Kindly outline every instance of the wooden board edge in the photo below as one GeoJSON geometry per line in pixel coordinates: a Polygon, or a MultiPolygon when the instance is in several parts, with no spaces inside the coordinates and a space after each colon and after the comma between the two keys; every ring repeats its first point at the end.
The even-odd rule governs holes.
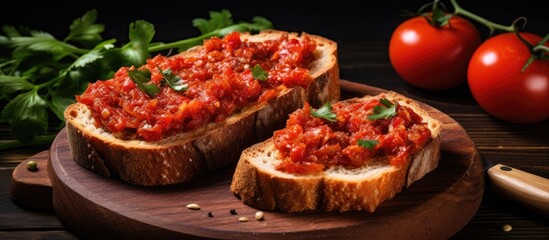
{"type": "Polygon", "coordinates": [[[52,185],[48,175],[48,164],[49,150],[45,150],[34,155],[23,161],[13,170],[12,174],[10,190],[11,198],[13,201],[22,206],[32,209],[40,209],[53,210],[52,195],[52,185]],[[38,171],[29,171],[26,164],[30,161],[35,161],[38,165],[38,171]]]}

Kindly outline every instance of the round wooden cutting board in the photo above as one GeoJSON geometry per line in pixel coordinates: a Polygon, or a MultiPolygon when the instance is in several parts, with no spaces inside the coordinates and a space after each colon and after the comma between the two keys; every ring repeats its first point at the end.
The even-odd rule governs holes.
{"type": "MultiPolygon", "coordinates": [[[[391,199],[382,203],[374,213],[360,212],[305,213],[293,214],[265,211],[265,220],[256,222],[254,214],[258,211],[241,203],[229,190],[234,164],[189,183],[160,187],[143,187],[133,186],[112,178],[106,178],[81,167],[72,159],[65,130],[61,131],[52,145],[50,152],[49,174],[53,187],[53,201],[54,207],[61,220],[73,230],[86,237],[94,239],[172,239],[176,238],[195,239],[207,238],[228,239],[424,239],[445,239],[456,233],[472,218],[481,202],[484,189],[483,166],[472,142],[463,128],[454,120],[440,111],[424,105],[433,116],[443,122],[441,157],[438,168],[391,199]],[[193,202],[201,206],[201,210],[190,210],[185,206],[193,202]],[[239,217],[247,217],[249,222],[239,222],[239,217]],[[237,214],[229,213],[233,208],[237,214]]],[[[381,89],[350,84],[352,88],[358,89],[362,94],[377,94],[381,89]]]]}

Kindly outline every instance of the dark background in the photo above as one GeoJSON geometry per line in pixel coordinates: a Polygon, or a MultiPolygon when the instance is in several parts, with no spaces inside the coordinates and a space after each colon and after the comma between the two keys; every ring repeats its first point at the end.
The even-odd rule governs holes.
{"type": "MultiPolygon", "coordinates": [[[[407,18],[399,16],[400,10],[405,9],[414,11],[430,0],[407,0],[393,1],[389,0],[363,1],[358,5],[338,0],[309,3],[305,6],[294,6],[296,2],[259,0],[249,2],[194,0],[195,5],[182,2],[172,6],[172,0],[125,3],[123,7],[96,1],[67,1],[63,2],[39,1],[3,0],[0,4],[0,24],[25,25],[52,33],[59,38],[64,38],[72,21],[92,8],[97,8],[99,15],[98,21],[106,25],[105,39],[116,37],[119,44],[126,43],[129,23],[139,19],[147,20],[156,26],[156,41],[172,41],[198,35],[198,31],[192,27],[192,19],[199,17],[208,18],[208,11],[226,8],[232,11],[235,20],[249,20],[256,15],[261,15],[273,21],[277,29],[289,31],[308,32],[328,37],[338,42],[340,70],[342,78],[392,90],[426,103],[446,113],[464,127],[476,146],[485,156],[498,162],[546,177],[549,152],[547,137],[549,127],[547,121],[534,125],[522,125],[506,123],[496,119],[485,113],[474,101],[465,82],[454,89],[436,93],[423,91],[405,84],[391,67],[386,51],[392,31],[407,18]]],[[[469,224],[451,239],[548,239],[548,218],[536,214],[494,193],[488,184],[480,208],[469,224]],[[502,232],[501,226],[509,223],[514,229],[510,232],[502,232]]],[[[38,151],[27,148],[1,153],[0,170],[0,207],[2,214],[0,239],[3,232],[8,238],[31,239],[35,238],[64,239],[76,238],[68,228],[60,223],[55,213],[40,213],[17,207],[9,198],[8,187],[12,169],[24,159],[38,151]]],[[[458,0],[464,8],[499,23],[507,25],[520,16],[528,16],[529,22],[526,30],[543,36],[549,32],[549,12],[540,5],[545,1],[525,0],[458,0]]],[[[0,139],[12,139],[6,126],[0,125],[0,139]]],[[[486,28],[480,26],[480,30],[486,38],[486,28]]],[[[44,146],[39,150],[45,150],[50,146],[44,146]]]]}
{"type": "MultiPolygon", "coordinates": [[[[190,3],[186,1],[157,1],[120,3],[115,1],[110,2],[99,1],[4,1],[0,7],[0,24],[24,25],[49,32],[61,39],[65,37],[72,20],[94,8],[98,10],[98,22],[106,24],[105,38],[117,38],[121,44],[127,40],[128,24],[141,18],[154,24],[156,28],[156,36],[154,41],[172,41],[198,35],[198,31],[192,25],[192,19],[199,17],[208,18],[208,11],[226,9],[231,11],[235,20],[250,21],[253,16],[259,15],[270,19],[277,29],[289,31],[307,32],[322,35],[338,41],[351,40],[372,40],[389,41],[392,31],[407,18],[400,16],[401,10],[415,11],[430,0],[401,1],[391,0],[351,2],[341,1],[302,2],[294,1],[221,1],[195,0],[190,3]]],[[[529,20],[526,30],[544,36],[549,30],[549,14],[538,5],[543,1],[527,0],[513,0],[504,2],[492,0],[459,0],[460,5],[470,11],[501,24],[508,25],[517,17],[526,16],[529,20]]],[[[487,29],[479,25],[480,32],[486,37],[487,29]]],[[[443,0],[447,5],[451,6],[449,0],[443,0]]]]}

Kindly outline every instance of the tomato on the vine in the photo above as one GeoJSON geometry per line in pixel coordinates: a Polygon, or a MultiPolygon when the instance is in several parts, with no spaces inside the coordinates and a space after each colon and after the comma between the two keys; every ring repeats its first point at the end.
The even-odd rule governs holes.
{"type": "MultiPolygon", "coordinates": [[[[549,118],[549,60],[535,60],[521,73],[523,67],[532,54],[527,46],[513,33],[504,33],[488,39],[476,50],[471,59],[468,70],[468,82],[472,93],[478,104],[485,110],[496,117],[514,123],[535,123],[549,118]]],[[[532,45],[536,45],[542,38],[537,35],[528,33],[519,34],[532,45]]],[[[549,47],[549,42],[544,45],[549,47]]]]}
{"type": "Polygon", "coordinates": [[[389,55],[392,66],[401,77],[407,82],[417,87],[430,90],[439,90],[448,89],[458,85],[466,80],[467,72],[467,68],[470,58],[481,42],[481,38],[479,33],[475,26],[465,19],[457,16],[450,17],[448,24],[440,27],[433,27],[423,16],[417,16],[402,23],[396,28],[391,37],[389,48],[389,55]]]}

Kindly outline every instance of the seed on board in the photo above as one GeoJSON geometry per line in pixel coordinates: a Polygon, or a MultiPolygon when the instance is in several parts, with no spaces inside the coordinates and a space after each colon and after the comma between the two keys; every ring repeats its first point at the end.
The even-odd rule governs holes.
{"type": "Polygon", "coordinates": [[[241,222],[248,222],[248,218],[246,217],[241,217],[237,219],[241,222]]]}
{"type": "Polygon", "coordinates": [[[28,161],[26,165],[27,170],[32,171],[37,171],[38,169],[38,164],[34,161],[30,160],[32,161],[28,161]]]}
{"type": "Polygon", "coordinates": [[[208,217],[213,217],[213,216],[212,212],[208,212],[208,217]]]}
{"type": "Polygon", "coordinates": [[[236,209],[230,209],[230,214],[232,215],[236,215],[237,214],[236,209]]]}
{"type": "Polygon", "coordinates": [[[508,224],[506,224],[502,226],[502,230],[506,232],[508,232],[512,230],[512,226],[508,224]]]}
{"type": "Polygon", "coordinates": [[[186,205],[187,208],[193,210],[200,210],[200,205],[199,205],[195,203],[191,203],[191,204],[186,205]]]}
{"type": "Polygon", "coordinates": [[[261,221],[264,220],[264,213],[262,211],[258,211],[257,213],[256,211],[255,218],[257,221],[261,221]]]}

